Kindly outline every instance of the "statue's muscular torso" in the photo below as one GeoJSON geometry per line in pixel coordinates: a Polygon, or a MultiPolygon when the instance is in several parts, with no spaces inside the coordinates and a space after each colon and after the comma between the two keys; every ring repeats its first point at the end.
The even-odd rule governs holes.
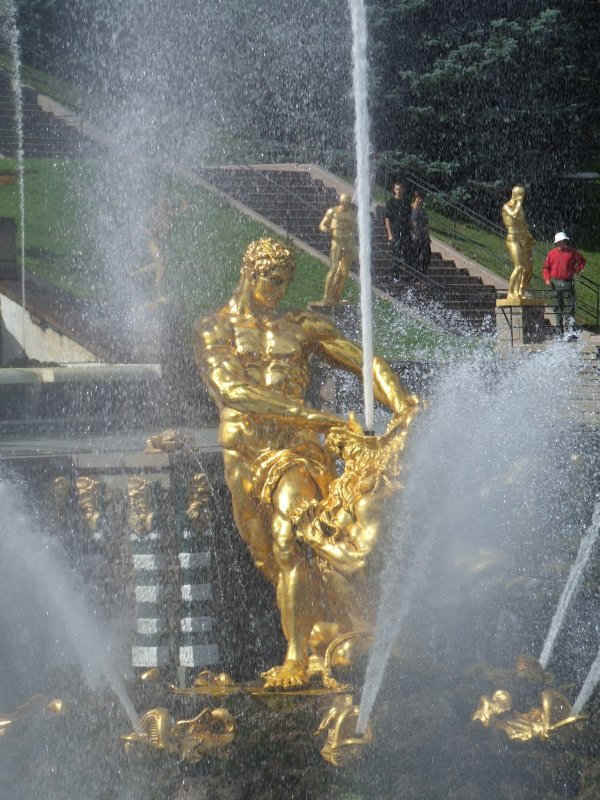
{"type": "Polygon", "coordinates": [[[273,314],[261,317],[239,315],[226,306],[214,316],[203,321],[197,329],[202,347],[197,351],[201,356],[201,367],[211,391],[221,410],[220,441],[225,449],[245,455],[245,459],[252,459],[267,446],[276,449],[293,447],[297,443],[318,442],[318,434],[308,426],[299,426],[285,420],[288,407],[303,405],[310,378],[308,360],[310,352],[317,347],[319,339],[329,335],[330,322],[307,312],[292,312],[282,315],[273,314]]]}
{"type": "Polygon", "coordinates": [[[248,321],[243,317],[230,316],[226,322],[233,348],[249,382],[279,392],[287,397],[302,399],[308,387],[309,377],[307,352],[308,346],[307,334],[292,315],[264,319],[257,325],[255,318],[248,321]]]}

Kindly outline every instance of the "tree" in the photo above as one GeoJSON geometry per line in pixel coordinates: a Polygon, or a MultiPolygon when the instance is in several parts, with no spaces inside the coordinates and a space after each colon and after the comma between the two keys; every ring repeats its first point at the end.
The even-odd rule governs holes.
{"type": "Polygon", "coordinates": [[[598,57],[594,51],[600,31],[598,4],[556,0],[479,0],[473,3],[462,0],[379,0],[371,5],[375,90],[374,113],[378,149],[394,155],[399,165],[416,171],[433,182],[468,199],[489,215],[497,214],[498,197],[516,182],[532,187],[541,223],[550,222],[550,208],[556,204],[557,177],[580,168],[590,150],[591,118],[599,103],[582,79],[598,75],[598,57]]]}
{"type": "Polygon", "coordinates": [[[104,0],[101,4],[84,0],[20,0],[19,15],[22,42],[28,63],[48,68],[68,79],[89,87],[106,109],[117,108],[123,121],[126,113],[137,114],[145,136],[158,146],[175,138],[198,137],[198,131],[214,131],[214,138],[251,142],[281,150],[318,150],[347,147],[352,138],[353,110],[350,95],[350,23],[346,0],[333,0],[325,5],[317,0],[301,0],[287,5],[278,0],[210,0],[182,0],[174,5],[161,0],[104,0]]]}

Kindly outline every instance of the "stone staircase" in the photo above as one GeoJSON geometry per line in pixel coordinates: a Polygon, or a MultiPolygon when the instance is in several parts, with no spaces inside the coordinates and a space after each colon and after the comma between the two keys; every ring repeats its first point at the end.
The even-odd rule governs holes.
{"type": "MultiPolygon", "coordinates": [[[[102,148],[84,134],[75,116],[69,117],[60,117],[42,110],[38,104],[38,93],[31,88],[23,87],[22,91],[23,107],[23,138],[24,154],[26,158],[59,157],[76,157],[97,154],[102,148]]],[[[4,73],[0,72],[0,154],[5,157],[16,158],[18,145],[15,117],[14,97],[10,78],[4,73]]]]}
{"type": "Polygon", "coordinates": [[[578,418],[582,427],[587,429],[592,428],[596,429],[600,428],[600,335],[582,331],[581,336],[581,346],[582,365],[579,375],[577,398],[577,406],[578,418]]]}
{"type": "MultiPolygon", "coordinates": [[[[216,188],[324,255],[329,255],[330,240],[328,235],[320,232],[318,227],[326,209],[336,204],[339,190],[315,178],[309,173],[309,169],[289,168],[282,165],[266,169],[239,166],[207,167],[196,171],[199,177],[216,188]]],[[[474,328],[489,327],[495,324],[496,288],[485,284],[479,277],[471,276],[466,269],[458,268],[453,261],[445,260],[440,253],[433,253],[428,277],[417,282],[410,266],[396,263],[388,243],[383,221],[383,207],[378,206],[374,214],[372,232],[372,272],[374,285],[393,296],[400,299],[410,288],[424,299],[436,301],[450,311],[458,312],[474,328]]]]}

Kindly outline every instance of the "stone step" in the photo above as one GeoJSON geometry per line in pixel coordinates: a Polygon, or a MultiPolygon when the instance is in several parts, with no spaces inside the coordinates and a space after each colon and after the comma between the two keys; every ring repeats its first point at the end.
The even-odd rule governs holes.
{"type": "MultiPolygon", "coordinates": [[[[335,203],[339,193],[315,180],[306,172],[275,170],[264,171],[248,168],[235,169],[213,168],[198,171],[200,175],[268,219],[324,254],[329,253],[330,237],[318,231],[318,226],[326,209],[335,203]]],[[[431,296],[451,310],[459,311],[473,320],[489,319],[495,308],[496,290],[491,286],[486,286],[480,278],[472,276],[464,269],[434,252],[427,278],[420,281],[418,292],[424,296],[431,296]]],[[[372,267],[377,286],[395,296],[405,291],[405,285],[414,287],[415,276],[409,275],[402,279],[403,268],[394,264],[394,252],[388,243],[382,217],[382,209],[378,209],[373,219],[372,238],[372,267]]]]}

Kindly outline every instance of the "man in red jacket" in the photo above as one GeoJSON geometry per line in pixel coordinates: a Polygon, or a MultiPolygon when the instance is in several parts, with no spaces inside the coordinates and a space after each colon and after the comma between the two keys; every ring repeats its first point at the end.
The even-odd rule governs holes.
{"type": "Polygon", "coordinates": [[[543,279],[547,285],[552,285],[556,294],[556,302],[555,311],[557,315],[557,324],[561,333],[563,332],[563,315],[566,315],[568,331],[572,334],[575,321],[575,299],[574,276],[584,268],[586,260],[578,251],[571,247],[569,237],[562,231],[556,234],[554,241],[556,247],[549,252],[545,260],[542,270],[543,279]]]}

